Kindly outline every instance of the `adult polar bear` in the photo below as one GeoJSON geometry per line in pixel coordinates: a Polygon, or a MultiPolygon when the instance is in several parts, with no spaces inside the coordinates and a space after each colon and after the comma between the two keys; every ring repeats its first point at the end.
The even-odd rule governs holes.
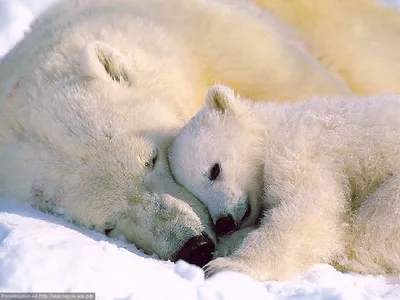
{"type": "Polygon", "coordinates": [[[216,0],[69,0],[58,3],[37,20],[31,32],[2,60],[0,68],[0,193],[23,201],[28,200],[39,208],[67,215],[75,222],[111,235],[122,235],[148,253],[157,253],[161,258],[174,260],[181,258],[198,265],[203,265],[210,260],[214,245],[207,212],[195,198],[174,182],[168,168],[166,149],[172,137],[202,104],[207,87],[214,82],[229,84],[244,95],[255,98],[303,98],[315,93],[329,94],[346,93],[347,89],[312,58],[298,49],[295,42],[287,40],[285,31],[269,16],[243,2],[230,3],[216,0]]]}
{"type": "Polygon", "coordinates": [[[280,20],[293,27],[306,44],[308,51],[332,72],[340,77],[356,94],[387,93],[400,93],[400,86],[397,81],[400,76],[400,18],[399,13],[395,8],[382,6],[383,1],[371,0],[360,0],[356,1],[348,0],[341,1],[335,0],[289,0],[285,1],[277,0],[248,0],[258,4],[274,13],[280,20]]]}

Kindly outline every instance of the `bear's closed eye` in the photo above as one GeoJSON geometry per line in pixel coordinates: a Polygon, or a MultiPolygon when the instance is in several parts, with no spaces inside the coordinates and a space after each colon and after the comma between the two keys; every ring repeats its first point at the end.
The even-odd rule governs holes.
{"type": "Polygon", "coordinates": [[[217,163],[215,164],[214,164],[210,170],[209,175],[209,179],[212,181],[216,180],[219,177],[220,173],[220,165],[221,164],[217,163]]]}

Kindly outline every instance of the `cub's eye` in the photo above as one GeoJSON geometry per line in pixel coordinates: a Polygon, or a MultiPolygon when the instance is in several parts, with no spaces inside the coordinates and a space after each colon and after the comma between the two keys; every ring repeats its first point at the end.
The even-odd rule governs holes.
{"type": "Polygon", "coordinates": [[[148,168],[154,168],[155,165],[157,161],[158,157],[158,151],[156,151],[152,158],[148,161],[145,163],[145,167],[148,168]]]}
{"type": "Polygon", "coordinates": [[[221,164],[217,163],[213,165],[209,172],[209,175],[208,176],[211,181],[213,181],[217,179],[220,174],[220,165],[221,164]]]}

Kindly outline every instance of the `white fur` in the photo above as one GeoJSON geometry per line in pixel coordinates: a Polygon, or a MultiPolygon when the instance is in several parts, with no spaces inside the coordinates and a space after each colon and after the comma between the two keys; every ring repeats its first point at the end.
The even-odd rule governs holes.
{"type": "Polygon", "coordinates": [[[0,62],[0,192],[23,201],[27,200],[42,209],[69,215],[74,222],[102,231],[112,230],[113,235],[121,234],[148,253],[156,253],[162,258],[174,259],[175,255],[188,239],[205,232],[213,238],[206,209],[189,193],[174,182],[168,168],[166,150],[172,138],[181,127],[201,106],[208,85],[218,82],[229,84],[246,95],[261,99],[273,96],[280,99],[309,96],[314,93],[347,93],[348,89],[336,79],[310,55],[302,51],[273,17],[244,2],[231,3],[223,0],[65,0],[52,7],[35,22],[30,33],[0,62]],[[151,162],[157,152],[158,158],[154,167],[151,162]]]}
{"type": "Polygon", "coordinates": [[[254,103],[242,100],[227,87],[216,86],[209,89],[205,107],[184,127],[175,139],[170,149],[169,160],[174,177],[208,207],[214,220],[224,214],[232,214],[241,229],[229,237],[223,237],[215,256],[230,256],[216,258],[205,267],[208,276],[225,269],[243,272],[260,280],[287,279],[314,263],[331,262],[345,270],[376,274],[388,272],[400,273],[400,96],[388,95],[360,98],[344,96],[331,98],[318,97],[296,104],[280,104],[276,102],[264,102],[254,103]],[[219,162],[221,167],[220,176],[212,182],[208,177],[208,173],[214,162],[219,162]],[[243,222],[243,196],[248,196],[251,209],[251,215],[243,222]]]}
{"type": "Polygon", "coordinates": [[[382,5],[381,1],[371,0],[345,0],[341,1],[335,0],[250,0],[269,10],[283,22],[294,28],[296,32],[303,40],[307,50],[334,74],[338,75],[351,89],[356,94],[400,93],[400,86],[397,81],[400,76],[400,62],[399,58],[400,48],[399,34],[400,30],[400,16],[397,10],[393,7],[382,5]]]}

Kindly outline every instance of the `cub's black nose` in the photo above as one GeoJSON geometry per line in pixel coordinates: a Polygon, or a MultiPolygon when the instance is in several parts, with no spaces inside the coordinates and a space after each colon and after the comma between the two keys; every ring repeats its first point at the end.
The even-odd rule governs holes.
{"type": "Polygon", "coordinates": [[[225,216],[218,219],[215,225],[216,234],[219,236],[226,235],[234,231],[235,231],[236,228],[235,223],[232,216],[230,215],[226,216],[225,216]]]}
{"type": "Polygon", "coordinates": [[[178,253],[176,257],[177,260],[181,259],[189,263],[202,267],[212,260],[213,253],[215,250],[215,245],[211,239],[209,238],[207,234],[203,233],[202,235],[193,237],[194,238],[189,239],[186,243],[178,253]]]}

